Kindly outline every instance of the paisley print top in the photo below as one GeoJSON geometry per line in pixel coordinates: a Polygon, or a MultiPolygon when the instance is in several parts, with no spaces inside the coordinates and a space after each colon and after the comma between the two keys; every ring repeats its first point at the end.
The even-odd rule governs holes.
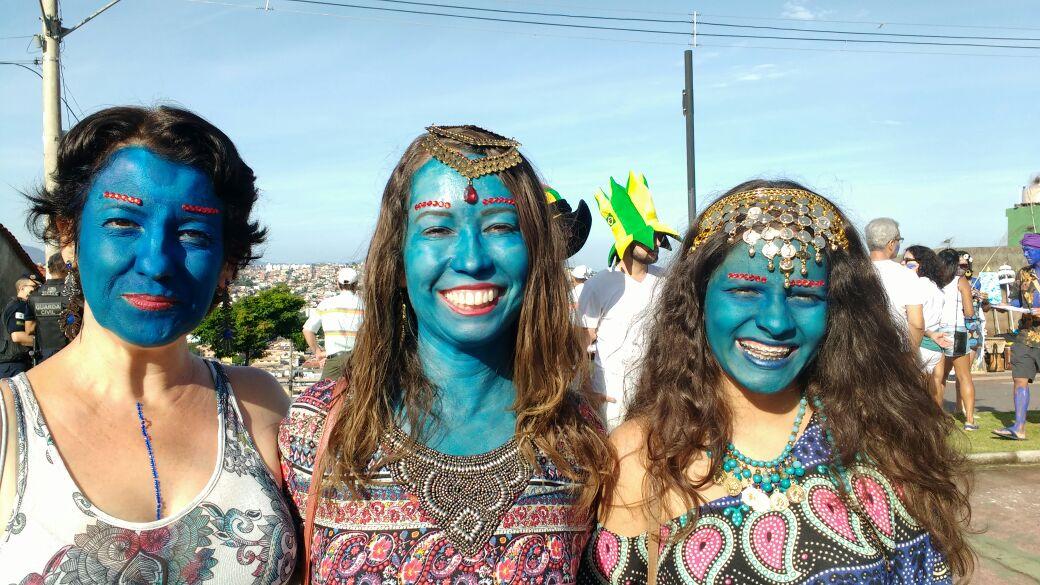
{"type": "Polygon", "coordinates": [[[171,516],[153,522],[128,522],[113,517],[92,505],[72,479],[54,443],[25,374],[8,380],[14,395],[17,431],[17,478],[15,506],[10,518],[0,519],[6,523],[6,534],[0,542],[0,585],[85,584],[177,584],[262,585],[287,583],[296,562],[296,536],[289,508],[246,429],[231,387],[218,364],[209,362],[217,393],[218,438],[217,464],[208,484],[189,507],[171,516]]]}
{"type": "MultiPolygon", "coordinates": [[[[566,477],[541,453],[536,467],[520,458],[512,441],[491,452],[470,457],[447,456],[420,446],[399,463],[374,469],[373,481],[361,499],[352,498],[344,489],[326,489],[317,507],[310,565],[315,584],[487,584],[574,584],[581,556],[592,527],[590,516],[575,507],[577,484],[566,477]]],[[[329,406],[334,382],[326,380],[310,388],[297,398],[279,434],[283,471],[289,491],[303,515],[316,452],[329,406]]],[[[406,440],[401,431],[391,428],[375,461],[386,451],[399,449],[406,440]]]]}
{"type": "MultiPolygon", "coordinates": [[[[1026,267],[1019,270],[1018,275],[1018,299],[1021,307],[1027,309],[1040,307],[1040,289],[1036,275],[1030,267],[1026,267]]],[[[1016,338],[1018,342],[1030,347],[1040,347],[1040,317],[1031,313],[1021,313],[1018,325],[1018,334],[1016,338]]]]}
{"type": "MultiPolygon", "coordinates": [[[[922,530],[902,505],[900,490],[870,465],[858,464],[849,468],[847,478],[851,486],[851,503],[840,496],[830,476],[818,468],[830,462],[830,449],[815,418],[795,446],[795,454],[810,471],[801,481],[805,494],[804,500],[785,509],[750,513],[738,528],[722,513],[726,507],[741,503],[739,497],[724,497],[702,506],[694,529],[681,539],[668,538],[681,528],[677,518],[662,526],[657,582],[661,585],[740,585],[788,583],[809,584],[951,584],[952,576],[944,556],[935,549],[928,534],[922,530]]],[[[579,582],[585,584],[633,585],[647,583],[647,535],[627,538],[598,527],[586,551],[579,582]]]]}

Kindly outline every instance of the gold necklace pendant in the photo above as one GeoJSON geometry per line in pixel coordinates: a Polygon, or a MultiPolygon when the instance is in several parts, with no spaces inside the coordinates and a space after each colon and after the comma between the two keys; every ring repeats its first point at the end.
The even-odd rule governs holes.
{"type": "Polygon", "coordinates": [[[799,484],[792,482],[786,493],[786,498],[790,503],[797,504],[801,502],[805,499],[805,491],[799,484]]]}
{"type": "Polygon", "coordinates": [[[789,508],[789,499],[777,488],[769,497],[770,505],[770,509],[774,511],[782,511],[789,508]]]}

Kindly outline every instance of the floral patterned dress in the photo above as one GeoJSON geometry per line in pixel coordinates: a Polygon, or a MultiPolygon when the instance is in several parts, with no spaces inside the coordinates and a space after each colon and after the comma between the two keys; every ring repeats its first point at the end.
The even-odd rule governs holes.
{"type": "Polygon", "coordinates": [[[296,536],[289,508],[246,429],[231,387],[219,365],[209,362],[218,397],[218,462],[209,482],[192,504],[172,516],[151,522],[128,522],[113,517],[92,505],[72,479],[56,447],[25,374],[7,380],[14,393],[17,434],[16,500],[10,518],[0,519],[6,523],[6,534],[0,542],[0,585],[147,583],[179,584],[262,585],[287,583],[296,562],[296,536]]]}
{"type": "MultiPolygon", "coordinates": [[[[810,470],[800,482],[805,497],[785,509],[751,513],[738,527],[724,514],[725,508],[742,503],[740,497],[723,497],[702,506],[694,529],[681,538],[668,538],[685,525],[676,518],[662,526],[657,581],[659,585],[762,585],[782,583],[815,584],[897,584],[916,585],[952,583],[952,575],[944,556],[935,549],[930,538],[904,508],[899,489],[868,464],[850,466],[846,476],[852,489],[848,501],[841,496],[825,466],[830,465],[830,448],[815,418],[794,446],[795,455],[810,470]]],[[[587,548],[579,582],[585,584],[635,585],[647,582],[648,553],[646,533],[637,537],[623,537],[598,526],[587,548]]]]}
{"type": "MultiPolygon", "coordinates": [[[[315,584],[462,584],[574,584],[583,549],[591,529],[591,517],[575,508],[577,484],[566,478],[547,458],[539,454],[537,467],[526,463],[513,440],[489,453],[465,457],[447,456],[411,442],[400,430],[391,428],[373,462],[386,450],[408,449],[409,454],[396,463],[375,470],[373,482],[363,499],[353,499],[343,490],[327,489],[317,507],[310,565],[315,584]]],[[[298,396],[278,437],[287,486],[300,511],[305,510],[315,456],[332,395],[333,381],[323,381],[298,396]]]]}

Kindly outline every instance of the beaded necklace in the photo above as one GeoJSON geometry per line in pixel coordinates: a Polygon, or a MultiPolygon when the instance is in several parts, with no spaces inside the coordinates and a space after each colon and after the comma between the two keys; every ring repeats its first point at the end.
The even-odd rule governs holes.
{"type": "Polygon", "coordinates": [[[152,424],[143,416],[143,408],[141,402],[136,402],[137,413],[140,423],[141,432],[144,439],[150,462],[150,466],[153,479],[156,504],[156,520],[161,520],[162,504],[162,499],[160,485],[154,453],[150,435],[148,428],[152,424]]]}
{"type": "Polygon", "coordinates": [[[802,463],[792,452],[807,408],[807,398],[803,395],[799,402],[797,413],[787,442],[780,455],[770,460],[759,460],[748,457],[739,451],[732,442],[727,443],[722,469],[714,479],[715,483],[724,486],[730,496],[741,495],[741,502],[723,509],[724,515],[738,527],[742,524],[745,516],[753,510],[757,512],[787,509],[791,503],[799,503],[805,498],[805,492],[798,482],[806,473],[802,463]]]}

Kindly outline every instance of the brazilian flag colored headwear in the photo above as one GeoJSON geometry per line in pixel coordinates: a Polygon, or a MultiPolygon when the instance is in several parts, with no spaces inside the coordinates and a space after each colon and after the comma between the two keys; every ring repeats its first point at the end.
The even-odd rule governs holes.
{"type": "Polygon", "coordinates": [[[577,209],[572,209],[567,201],[561,197],[559,193],[549,186],[544,186],[547,200],[553,218],[563,231],[567,238],[567,258],[572,257],[580,250],[587,240],[591,227],[591,213],[584,200],[579,200],[577,209]]]}
{"type": "Polygon", "coordinates": [[[611,247],[608,258],[608,264],[613,265],[619,262],[633,242],[641,244],[650,250],[656,249],[658,235],[665,235],[662,246],[670,250],[667,235],[679,239],[679,234],[672,228],[658,220],[647,181],[643,175],[630,172],[626,186],[622,187],[612,178],[610,179],[611,193],[609,197],[600,188],[594,196],[601,212],[615,238],[615,245],[611,247]]]}

